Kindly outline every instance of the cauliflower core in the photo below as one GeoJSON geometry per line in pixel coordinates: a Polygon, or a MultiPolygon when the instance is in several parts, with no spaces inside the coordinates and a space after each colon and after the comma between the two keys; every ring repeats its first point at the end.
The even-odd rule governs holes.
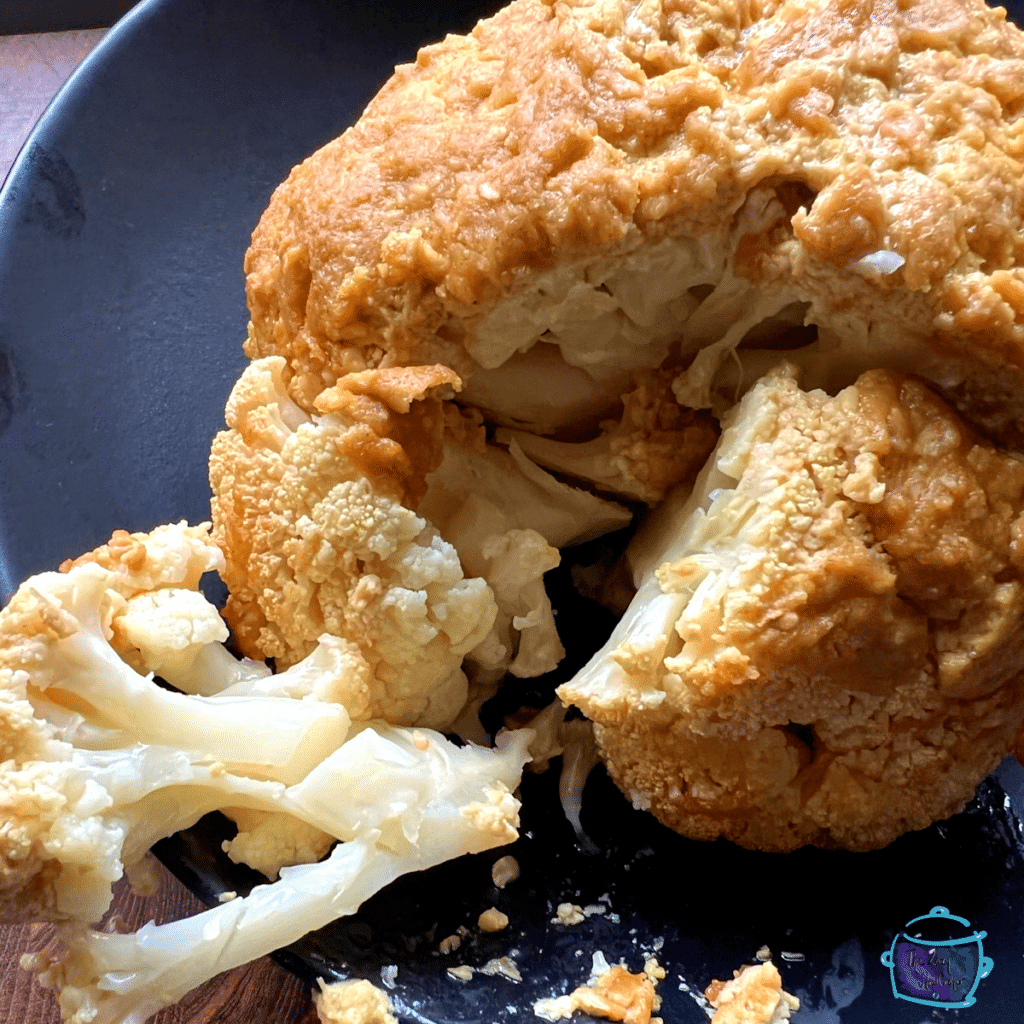
{"type": "Polygon", "coordinates": [[[761,380],[727,419],[723,436],[693,493],[671,497],[639,532],[628,551],[639,590],[606,645],[559,693],[594,719],[599,746],[611,774],[638,807],[649,808],[673,829],[696,838],[726,837],[746,846],[782,851],[808,844],[870,849],[960,810],[981,780],[1011,748],[1024,716],[1024,462],[987,444],[919,380],[873,370],[836,396],[799,390],[792,368],[781,367],[761,380]]]}

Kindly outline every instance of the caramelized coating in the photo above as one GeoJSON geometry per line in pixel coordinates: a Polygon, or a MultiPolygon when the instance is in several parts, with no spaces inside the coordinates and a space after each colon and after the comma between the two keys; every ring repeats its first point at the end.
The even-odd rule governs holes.
{"type": "Polygon", "coordinates": [[[596,734],[609,771],[637,806],[648,807],[671,828],[696,838],[726,837],[746,846],[781,851],[808,844],[868,850],[958,811],[1012,746],[1024,717],[1024,462],[984,441],[919,380],[874,370],[835,397],[799,389],[791,372],[778,370],[764,379],[741,401],[693,497],[674,506],[671,500],[631,549],[641,588],[607,645],[560,693],[598,723],[596,734]]]}
{"type": "Polygon", "coordinates": [[[901,366],[929,377],[990,431],[1014,438],[1024,422],[1024,232],[1024,120],[1024,39],[1001,10],[974,0],[714,0],[699,5],[670,0],[517,0],[465,36],[450,36],[398,69],[355,126],[298,167],[276,192],[246,255],[251,355],[283,354],[295,372],[291,393],[304,405],[346,373],[370,367],[440,362],[469,378],[475,365],[493,367],[542,338],[560,345],[568,362],[582,366],[657,366],[681,334],[683,363],[711,340],[687,325],[687,288],[714,285],[729,276],[751,292],[809,304],[807,321],[831,332],[857,362],[855,372],[873,365],[901,366]],[[659,274],[675,243],[690,243],[688,275],[659,274]],[[642,291],[647,277],[662,280],[660,297],[642,291]]]}

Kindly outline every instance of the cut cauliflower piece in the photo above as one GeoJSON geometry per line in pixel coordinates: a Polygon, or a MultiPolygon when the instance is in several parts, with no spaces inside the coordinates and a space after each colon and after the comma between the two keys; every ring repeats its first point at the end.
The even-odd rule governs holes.
{"type": "MultiPolygon", "coordinates": [[[[202,571],[219,567],[220,556],[205,527],[177,525],[150,534],[120,535],[94,553],[26,581],[0,615],[0,803],[6,810],[0,836],[0,920],[53,920],[64,948],[54,956],[35,954],[24,961],[58,994],[62,1015],[69,1024],[138,1024],[210,976],[273,950],[357,907],[397,875],[515,840],[519,805],[512,795],[528,756],[529,732],[499,735],[496,749],[454,745],[438,732],[361,722],[353,726],[344,705],[317,699],[344,689],[334,678],[320,688],[313,677],[321,665],[329,675],[345,671],[352,648],[333,638],[279,677],[227,671],[211,683],[212,697],[169,691],[127,663],[159,660],[183,634],[190,648],[216,633],[194,591],[202,571]],[[284,881],[190,919],[125,935],[89,929],[109,908],[113,883],[127,871],[144,880],[149,851],[157,841],[222,808],[231,809],[244,828],[233,850],[284,881]],[[144,629],[118,624],[131,602],[147,594],[161,595],[143,615],[144,629]],[[189,634],[163,627],[198,609],[201,627],[189,634]],[[291,868],[293,861],[321,858],[320,863],[291,868]],[[112,644],[126,644],[123,658],[112,644]]],[[[192,674],[193,666],[171,657],[171,669],[192,674]]]]}
{"type": "Polygon", "coordinates": [[[414,367],[352,374],[317,398],[317,412],[308,416],[288,399],[282,358],[269,358],[250,365],[235,386],[227,408],[228,429],[214,440],[210,462],[215,537],[228,554],[223,576],[231,592],[225,611],[244,654],[275,658],[282,668],[308,655],[325,632],[355,645],[370,669],[372,715],[397,723],[445,727],[458,713],[467,698],[462,658],[488,634],[497,614],[493,595],[483,579],[465,579],[458,555],[433,526],[407,507],[422,493],[422,477],[439,463],[444,416],[434,393],[449,394],[459,379],[444,367],[414,367]]]}
{"type": "MultiPolygon", "coordinates": [[[[64,947],[57,955],[31,954],[22,963],[37,973],[42,983],[56,991],[67,1024],[138,1024],[214,975],[269,953],[357,909],[367,898],[404,873],[422,870],[465,853],[480,852],[517,839],[519,802],[509,792],[517,785],[525,755],[525,738],[507,736],[496,750],[455,746],[439,734],[430,734],[426,751],[416,744],[413,730],[383,728],[378,732],[365,728],[356,739],[364,736],[389,767],[382,781],[373,780],[374,764],[362,764],[364,784],[351,808],[345,790],[324,791],[318,799],[321,807],[348,819],[352,838],[338,844],[324,862],[283,868],[280,881],[256,888],[249,894],[183,920],[160,925],[148,924],[135,933],[121,934],[92,930],[79,923],[58,924],[57,933],[64,947]]],[[[354,771],[360,766],[360,752],[339,748],[339,755],[354,771]]],[[[338,774],[328,769],[325,784],[338,774]]]]}
{"type": "Polygon", "coordinates": [[[278,808],[288,785],[300,780],[344,741],[350,726],[348,713],[339,705],[264,696],[200,697],[168,691],[132,669],[111,646],[117,615],[137,593],[166,591],[179,596],[196,585],[203,570],[218,567],[219,553],[209,540],[208,528],[177,525],[146,534],[116,535],[110,544],[66,567],[66,573],[45,573],[27,580],[0,614],[0,776],[5,819],[0,846],[0,915],[11,920],[98,920],[109,906],[112,882],[144,858],[154,842],[222,805],[278,808]]]}
{"type": "Polygon", "coordinates": [[[1024,463],[981,439],[919,380],[873,370],[836,396],[800,390],[791,369],[780,368],[762,379],[737,407],[692,496],[676,494],[641,528],[628,551],[639,590],[608,642],[558,694],[591,716],[608,770],[631,800],[682,833],[702,840],[723,836],[750,847],[783,851],[807,844],[872,849],[961,809],[983,777],[1010,751],[1024,715],[1024,463]]]}

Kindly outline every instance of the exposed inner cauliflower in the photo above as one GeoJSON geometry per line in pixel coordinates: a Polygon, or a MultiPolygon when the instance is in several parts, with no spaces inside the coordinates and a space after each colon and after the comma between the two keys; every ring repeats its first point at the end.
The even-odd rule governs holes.
{"type": "Polygon", "coordinates": [[[787,850],[809,843],[866,850],[957,811],[1010,748],[1022,722],[1024,689],[1024,462],[982,440],[921,382],[885,371],[871,371],[836,396],[799,390],[792,368],[781,367],[760,380],[728,418],[723,436],[693,493],[672,496],[637,534],[628,551],[638,592],[606,644],[558,694],[591,716],[608,770],[631,799],[683,834],[708,839],[723,836],[760,849],[787,850]]]}
{"type": "Polygon", "coordinates": [[[513,439],[507,449],[486,443],[483,426],[475,419],[449,415],[452,424],[439,467],[427,476],[427,490],[417,510],[438,528],[442,536],[454,546],[467,573],[488,581],[499,609],[490,634],[469,656],[475,678],[499,678],[507,671],[522,677],[537,676],[555,670],[565,653],[558,636],[553,610],[545,589],[543,575],[560,564],[559,548],[578,544],[629,525],[633,515],[624,507],[557,480],[528,459],[513,439]]]}
{"type": "Polygon", "coordinates": [[[628,525],[632,514],[620,505],[560,482],[527,459],[513,442],[508,449],[487,444],[481,422],[432,396],[449,394],[459,379],[443,366],[369,371],[348,377],[316,398],[316,411],[308,415],[288,398],[284,360],[274,356],[251,364],[236,385],[226,410],[229,429],[215,439],[210,459],[215,535],[228,553],[224,577],[231,593],[225,612],[245,653],[288,665],[309,654],[323,636],[347,644],[347,656],[363,661],[364,695],[358,704],[345,700],[353,715],[442,728],[454,722],[468,697],[466,670],[484,685],[511,673],[531,677],[554,670],[563,654],[542,576],[560,563],[558,548],[628,525]]]}
{"type": "Polygon", "coordinates": [[[658,503],[674,485],[692,480],[715,442],[716,434],[710,417],[681,406],[671,390],[672,374],[652,372],[638,375],[631,389],[622,395],[623,409],[619,418],[604,421],[597,436],[585,441],[564,441],[527,431],[498,430],[496,437],[518,444],[525,454],[545,468],[561,472],[602,490],[650,504],[658,503]]]}

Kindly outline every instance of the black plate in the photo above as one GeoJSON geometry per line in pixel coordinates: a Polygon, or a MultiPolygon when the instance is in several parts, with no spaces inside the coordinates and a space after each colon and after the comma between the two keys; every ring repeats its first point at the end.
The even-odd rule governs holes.
{"type": "MultiPolygon", "coordinates": [[[[208,518],[205,457],[231,384],[241,369],[246,317],[240,258],[273,188],[291,166],[354,119],[397,62],[411,58],[419,44],[469,27],[487,8],[478,2],[398,7],[389,1],[151,0],[140,5],[106,37],[45,114],[0,193],[0,595],[5,601],[20,580],[104,541],[115,527],[142,531],[167,520],[208,518]]],[[[492,887],[488,867],[502,850],[398,882],[350,918],[302,941],[278,957],[311,983],[316,976],[394,978],[392,993],[405,1021],[494,1024],[531,1019],[534,999],[568,991],[587,978],[594,950],[637,969],[653,953],[669,972],[660,987],[666,1024],[706,1021],[699,992],[769,945],[790,989],[803,999],[798,1024],[911,1024],[967,1018],[992,1024],[1020,1021],[1024,948],[1024,770],[1008,760],[963,815],[866,856],[808,850],[781,857],[682,840],[628,807],[599,770],[587,788],[583,822],[602,852],[584,854],[557,806],[552,774],[524,782],[524,835],[514,848],[524,876],[501,892],[492,887]],[[995,963],[968,1010],[928,1007],[897,999],[883,957],[906,923],[940,905],[985,931],[984,951],[995,963]],[[471,936],[458,952],[441,957],[436,944],[491,904],[507,911],[512,925],[504,934],[471,936]],[[513,956],[524,981],[477,977],[465,984],[447,977],[448,966],[513,956]],[[558,903],[606,906],[577,927],[551,924],[558,903]]],[[[161,855],[191,888],[212,903],[223,889],[245,890],[255,880],[218,853],[223,820],[213,818],[161,845],[161,855]]]]}

